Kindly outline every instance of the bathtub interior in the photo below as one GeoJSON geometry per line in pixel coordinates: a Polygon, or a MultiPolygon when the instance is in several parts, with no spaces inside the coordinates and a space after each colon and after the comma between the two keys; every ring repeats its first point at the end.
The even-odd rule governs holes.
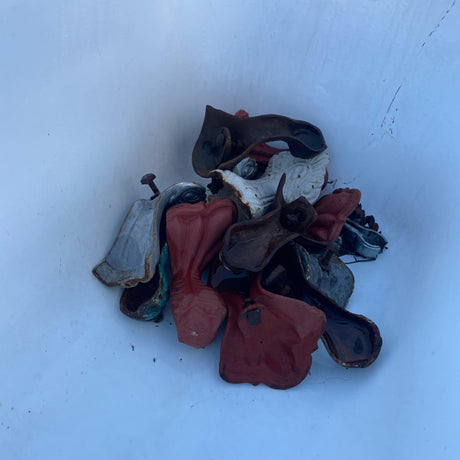
{"type": "Polygon", "coordinates": [[[0,45],[0,55],[7,64],[1,73],[2,164],[1,265],[3,292],[0,327],[1,372],[0,439],[7,458],[207,458],[354,458],[358,455],[376,458],[458,458],[459,367],[457,354],[459,221],[459,161],[460,83],[459,6],[453,0],[389,2],[378,1],[266,2],[125,2],[81,1],[17,2],[6,0],[2,7],[5,40],[0,45]],[[377,361],[367,369],[344,369],[331,360],[322,345],[314,354],[311,374],[300,385],[287,391],[225,383],[218,375],[220,337],[209,347],[198,350],[179,343],[169,309],[161,324],[136,322],[118,312],[120,289],[104,287],[90,272],[109,248],[132,201],[151,195],[139,181],[145,172],[155,172],[160,190],[182,179],[207,183],[193,172],[190,155],[202,122],[206,103],[232,113],[243,107],[252,115],[275,113],[311,122],[323,130],[331,159],[329,176],[336,186],[360,188],[364,210],[375,215],[390,246],[375,262],[351,265],[357,283],[348,308],[373,319],[382,332],[383,348],[377,361]]]}

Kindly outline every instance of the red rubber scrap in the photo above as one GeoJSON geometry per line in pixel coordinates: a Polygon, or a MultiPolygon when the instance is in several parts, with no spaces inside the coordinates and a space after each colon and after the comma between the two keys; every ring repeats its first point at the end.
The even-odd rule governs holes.
{"type": "Polygon", "coordinates": [[[222,378],[231,383],[250,383],[254,385],[261,383],[276,389],[287,389],[300,383],[308,374],[312,361],[311,355],[318,347],[317,343],[326,328],[326,319],[324,314],[318,309],[298,300],[278,295],[265,290],[260,285],[261,275],[252,283],[249,299],[233,292],[226,292],[222,294],[229,311],[229,317],[221,348],[219,371],[222,378]]]}
{"type": "Polygon", "coordinates": [[[326,195],[319,200],[314,206],[318,216],[317,220],[308,228],[308,233],[320,240],[331,242],[336,241],[348,216],[352,213],[358,204],[361,198],[361,192],[357,189],[352,189],[346,188],[336,190],[331,194],[326,195]]]}
{"type": "Polygon", "coordinates": [[[204,269],[221,248],[224,234],[228,227],[236,220],[237,214],[234,204],[230,199],[216,199],[209,203],[200,202],[193,204],[180,204],[169,209],[166,216],[166,231],[171,263],[170,301],[179,341],[198,348],[204,347],[211,343],[217,335],[220,326],[226,316],[227,311],[224,302],[218,293],[201,281],[201,274],[204,269]]]}
{"type": "MultiPolygon", "coordinates": [[[[267,165],[271,158],[273,156],[281,152],[289,150],[287,149],[280,149],[272,147],[265,143],[261,143],[253,148],[250,153],[248,157],[254,158],[259,164],[267,165]]],[[[241,109],[234,114],[238,118],[243,118],[241,119],[249,118],[249,114],[245,110],[241,109]]]]}

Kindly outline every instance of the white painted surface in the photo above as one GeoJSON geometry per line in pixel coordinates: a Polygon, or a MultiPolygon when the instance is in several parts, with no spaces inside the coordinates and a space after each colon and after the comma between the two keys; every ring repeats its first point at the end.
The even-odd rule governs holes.
{"type": "Polygon", "coordinates": [[[258,458],[321,459],[387,458],[458,459],[460,455],[458,327],[460,323],[458,259],[459,249],[460,4],[452,0],[260,1],[129,1],[77,0],[60,1],[2,0],[0,7],[0,93],[1,187],[0,437],[1,459],[99,459],[184,458],[215,459],[258,458]],[[380,327],[384,342],[380,359],[366,370],[346,370],[336,365],[322,349],[315,353],[311,376],[296,388],[284,392],[246,385],[228,385],[218,377],[219,343],[199,351],[178,343],[170,316],[159,327],[134,321],[117,312],[120,290],[105,288],[89,271],[105,255],[132,201],[150,194],[138,181],[145,172],[154,171],[161,189],[175,181],[196,179],[191,166],[191,151],[200,129],[206,103],[230,112],[243,108],[252,114],[277,113],[309,121],[322,128],[329,147],[331,180],[362,189],[364,209],[375,214],[390,242],[390,249],[374,263],[352,265],[357,284],[349,307],[372,318],[380,327]]]}
{"type": "Polygon", "coordinates": [[[222,183],[223,189],[219,190],[218,196],[227,197],[238,196],[237,201],[243,205],[247,211],[247,216],[253,218],[259,218],[273,208],[273,203],[282,175],[286,174],[285,183],[282,190],[284,199],[288,204],[300,197],[305,197],[312,205],[317,202],[324,184],[329,158],[326,151],[310,159],[306,159],[295,157],[288,151],[283,151],[271,158],[263,174],[258,179],[252,180],[245,179],[233,171],[217,169],[213,171],[213,175],[222,183]]]}

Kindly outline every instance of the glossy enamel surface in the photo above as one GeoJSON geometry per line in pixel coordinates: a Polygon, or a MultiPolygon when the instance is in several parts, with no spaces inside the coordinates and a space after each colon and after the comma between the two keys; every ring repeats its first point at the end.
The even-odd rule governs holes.
{"type": "Polygon", "coordinates": [[[74,0],[67,1],[5,0],[1,1],[1,47],[2,205],[1,269],[3,284],[0,314],[1,452],[2,460],[77,460],[206,459],[354,460],[358,457],[374,459],[460,460],[460,368],[458,361],[460,218],[459,171],[460,127],[460,1],[449,0],[361,1],[212,1],[178,2],[74,0]],[[331,159],[329,180],[362,190],[364,207],[374,214],[391,245],[373,262],[351,265],[357,282],[349,307],[374,319],[386,341],[378,359],[369,369],[347,370],[331,360],[321,345],[313,355],[311,374],[300,385],[284,393],[266,387],[227,384],[218,377],[219,343],[198,351],[177,342],[169,308],[159,326],[129,319],[118,311],[119,289],[108,289],[89,272],[108,250],[132,202],[151,193],[137,182],[145,171],[155,171],[160,189],[181,180],[193,180],[190,153],[199,134],[207,102],[230,113],[244,106],[251,114],[278,113],[310,121],[322,129],[331,159]]]}

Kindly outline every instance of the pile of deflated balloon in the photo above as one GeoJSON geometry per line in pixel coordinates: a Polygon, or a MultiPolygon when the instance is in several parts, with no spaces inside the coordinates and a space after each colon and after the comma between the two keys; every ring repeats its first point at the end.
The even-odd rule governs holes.
{"type": "MultiPolygon", "coordinates": [[[[219,371],[222,378],[231,383],[263,383],[271,387],[283,389],[298,385],[307,375],[320,338],[333,360],[344,367],[365,367],[374,362],[380,351],[382,342],[378,327],[368,318],[345,310],[354,286],[354,275],[340,257],[349,254],[360,260],[374,260],[387,244],[372,216],[366,216],[360,204],[361,194],[357,189],[336,189],[332,194],[324,194],[329,159],[321,130],[309,123],[277,115],[249,117],[243,109],[232,115],[207,106],[202,129],[193,151],[193,167],[200,176],[210,178],[209,193],[200,184],[183,182],[173,185],[149,199],[138,199],[131,208],[109,253],[92,271],[103,284],[124,288],[120,301],[121,312],[135,319],[161,321],[163,309],[170,303],[179,341],[197,348],[205,347],[215,340],[221,327],[225,327],[221,348],[219,371]],[[266,144],[272,141],[284,141],[289,149],[281,150],[266,144]]],[[[151,173],[142,179],[158,192],[151,173]]]]}

